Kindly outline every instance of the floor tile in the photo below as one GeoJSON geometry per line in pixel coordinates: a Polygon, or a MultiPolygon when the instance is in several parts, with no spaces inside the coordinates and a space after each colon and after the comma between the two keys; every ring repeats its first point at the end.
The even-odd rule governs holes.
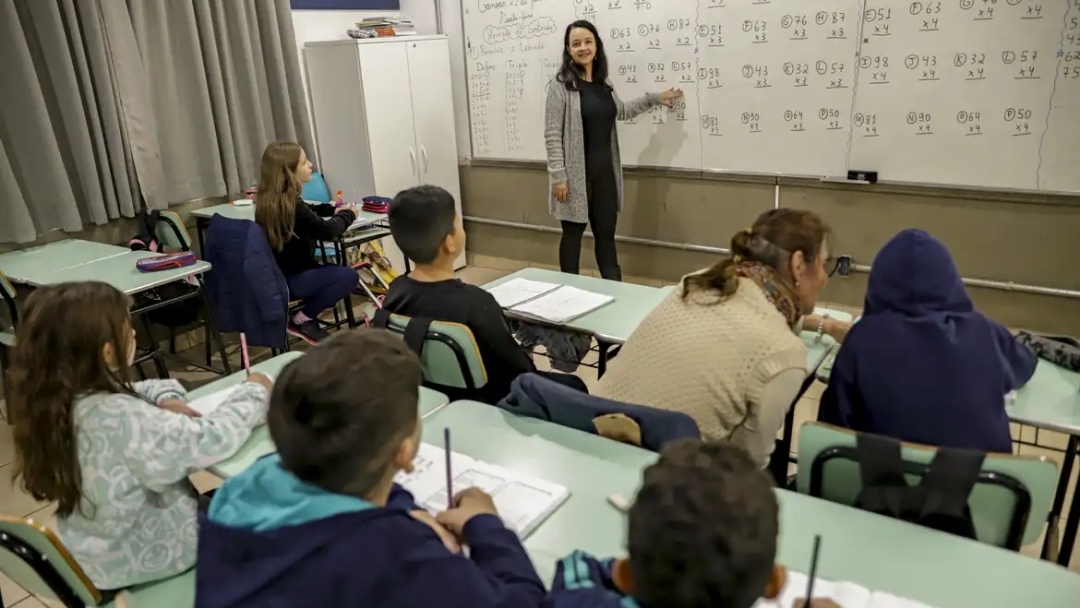
{"type": "Polygon", "coordinates": [[[23,588],[12,581],[4,574],[0,572],[0,594],[2,594],[4,606],[5,608],[14,605],[28,597],[30,595],[23,588]]]}
{"type": "Polygon", "coordinates": [[[46,507],[50,503],[37,501],[23,490],[18,481],[13,480],[12,475],[14,468],[13,463],[0,467],[0,514],[22,517],[46,507]]]}
{"type": "Polygon", "coordinates": [[[476,267],[468,267],[457,272],[457,277],[466,283],[477,285],[482,285],[502,278],[512,273],[504,270],[476,267]]]}
{"type": "Polygon", "coordinates": [[[188,476],[190,480],[200,494],[204,494],[208,492],[219,488],[223,484],[224,480],[217,476],[205,471],[200,471],[188,476]]]}
{"type": "Polygon", "coordinates": [[[26,516],[26,518],[43,525],[54,532],[58,534],[56,515],[56,504],[54,503],[43,508],[26,516]]]}
{"type": "Polygon", "coordinates": [[[16,453],[13,435],[13,428],[5,423],[0,423],[0,466],[10,464],[14,462],[16,453]]]}
{"type": "Polygon", "coordinates": [[[478,267],[505,271],[508,273],[516,272],[529,266],[527,262],[491,256],[468,254],[469,261],[468,262],[469,266],[474,266],[478,267]]]}
{"type": "Polygon", "coordinates": [[[819,381],[815,380],[810,386],[802,397],[817,400],[820,399],[827,385],[819,381]]]}

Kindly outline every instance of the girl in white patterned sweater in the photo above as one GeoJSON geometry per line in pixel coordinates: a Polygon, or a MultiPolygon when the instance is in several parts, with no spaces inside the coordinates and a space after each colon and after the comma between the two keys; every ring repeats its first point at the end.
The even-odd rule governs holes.
{"type": "Polygon", "coordinates": [[[254,374],[211,414],[200,416],[185,404],[185,389],[175,380],[128,381],[136,347],[128,297],[106,283],[80,282],[43,287],[31,293],[17,329],[17,345],[12,358],[10,408],[17,452],[16,473],[26,491],[37,500],[57,502],[57,523],[63,542],[96,587],[103,590],[118,589],[179,574],[195,565],[197,529],[197,495],[187,476],[234,454],[265,416],[272,381],[264,375],[254,374]]]}

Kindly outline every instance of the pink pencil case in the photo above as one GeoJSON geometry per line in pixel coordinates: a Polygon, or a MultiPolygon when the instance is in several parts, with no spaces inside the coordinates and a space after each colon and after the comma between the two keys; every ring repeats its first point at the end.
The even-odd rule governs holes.
{"type": "Polygon", "coordinates": [[[136,263],[136,267],[139,272],[152,272],[175,268],[190,266],[196,263],[197,257],[195,253],[188,251],[140,259],[136,263]]]}

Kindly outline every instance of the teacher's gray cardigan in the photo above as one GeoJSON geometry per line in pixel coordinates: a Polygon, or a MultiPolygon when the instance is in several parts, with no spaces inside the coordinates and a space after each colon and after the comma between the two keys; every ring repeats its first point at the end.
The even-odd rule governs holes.
{"type": "MultiPolygon", "coordinates": [[[[568,91],[563,83],[553,80],[547,85],[545,121],[545,136],[550,186],[567,181],[569,188],[569,193],[565,202],[555,200],[553,189],[549,188],[549,212],[558,220],[584,224],[588,223],[588,203],[586,195],[586,183],[584,137],[579,91],[568,91]]],[[[612,94],[617,110],[617,120],[630,120],[661,103],[660,94],[650,93],[625,103],[619,98],[609,80],[607,84],[612,90],[612,94]]],[[[613,126],[612,143],[612,154],[618,194],[618,210],[623,210],[623,183],[617,131],[613,126]]]]}

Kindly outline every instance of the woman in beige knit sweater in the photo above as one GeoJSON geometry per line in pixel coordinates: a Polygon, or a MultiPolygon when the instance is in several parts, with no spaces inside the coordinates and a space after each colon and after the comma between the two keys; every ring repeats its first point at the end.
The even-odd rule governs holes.
{"type": "Polygon", "coordinates": [[[828,281],[828,226],[814,213],[790,209],[775,209],[762,214],[752,227],[736,234],[731,241],[732,256],[703,271],[683,278],[680,286],[647,316],[613,360],[594,394],[607,399],[685,413],[695,419],[705,440],[727,440],[746,448],[761,466],[766,466],[785,416],[806,377],[807,349],[797,334],[803,324],[841,339],[848,325],[812,315],[819,292],[828,281]]]}

